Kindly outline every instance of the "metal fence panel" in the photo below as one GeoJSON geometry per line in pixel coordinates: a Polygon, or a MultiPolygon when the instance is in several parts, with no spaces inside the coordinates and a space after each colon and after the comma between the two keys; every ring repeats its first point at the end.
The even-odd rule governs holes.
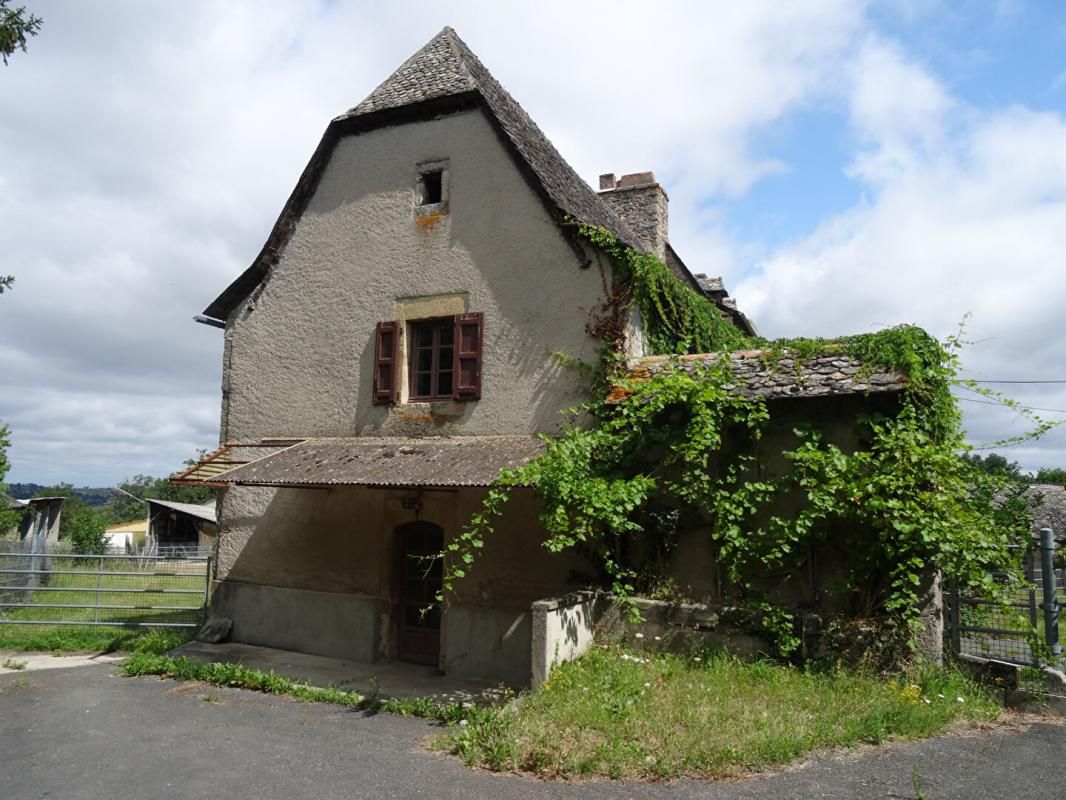
{"type": "Polygon", "coordinates": [[[200,627],[204,622],[210,586],[210,557],[201,555],[88,555],[55,552],[42,554],[11,550],[0,553],[0,624],[28,625],[191,628],[200,627]]]}
{"type": "Polygon", "coordinates": [[[1015,577],[1017,573],[1006,570],[989,574],[1005,591],[1005,599],[962,591],[953,583],[948,583],[947,618],[951,647],[954,653],[1036,668],[1048,665],[1061,665],[1063,655],[1060,643],[1061,623],[1058,612],[1060,601],[1066,601],[1066,589],[1061,580],[1064,570],[1055,568],[1055,540],[1051,529],[1044,529],[1030,547],[1014,549],[1023,579],[1015,577]]]}

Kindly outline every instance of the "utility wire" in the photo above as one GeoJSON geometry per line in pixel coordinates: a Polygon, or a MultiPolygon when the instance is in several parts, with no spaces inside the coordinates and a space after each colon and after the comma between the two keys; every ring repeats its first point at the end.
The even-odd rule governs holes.
{"type": "Polygon", "coordinates": [[[991,384],[1066,384],[1066,379],[1046,380],[978,380],[974,379],[970,381],[974,383],[991,384]]]}
{"type": "Polygon", "coordinates": [[[966,397],[960,397],[959,399],[967,402],[1001,406],[1014,409],[1022,409],[1034,411],[1041,411],[1058,413],[1062,413],[1066,414],[1066,409],[1058,409],[1024,406],[1018,405],[1012,406],[1002,403],[994,401],[973,399],[966,397]]]}

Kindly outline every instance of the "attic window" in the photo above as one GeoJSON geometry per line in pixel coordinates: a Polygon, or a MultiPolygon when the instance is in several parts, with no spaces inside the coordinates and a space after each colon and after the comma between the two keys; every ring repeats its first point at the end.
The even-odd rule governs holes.
{"type": "Polygon", "coordinates": [[[421,174],[419,178],[420,196],[420,206],[440,204],[443,200],[443,170],[433,170],[421,174]]]}

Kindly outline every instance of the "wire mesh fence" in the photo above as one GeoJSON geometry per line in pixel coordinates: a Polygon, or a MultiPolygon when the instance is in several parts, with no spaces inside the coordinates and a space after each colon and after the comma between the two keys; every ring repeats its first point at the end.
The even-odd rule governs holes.
{"type": "MultiPolygon", "coordinates": [[[[1026,547],[1012,549],[1013,562],[989,574],[996,589],[989,591],[964,591],[949,581],[947,599],[947,620],[952,652],[958,654],[1017,665],[1038,671],[1045,666],[1062,667],[1065,663],[1061,645],[1064,623],[1059,617],[1059,607],[1066,599],[1066,571],[1056,565],[1056,544],[1052,531],[1043,529],[1039,538],[1026,547]]],[[[1022,670],[1023,682],[1029,672],[1022,670]]]]}
{"type": "Polygon", "coordinates": [[[34,552],[18,549],[7,549],[0,553],[0,625],[82,626],[192,628],[203,623],[209,591],[210,557],[203,555],[88,555],[69,552],[34,552]]]}

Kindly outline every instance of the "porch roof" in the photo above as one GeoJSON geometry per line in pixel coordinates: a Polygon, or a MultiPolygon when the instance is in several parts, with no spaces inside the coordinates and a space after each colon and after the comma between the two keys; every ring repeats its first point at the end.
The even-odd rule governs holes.
{"type": "Polygon", "coordinates": [[[538,438],[529,436],[464,436],[450,437],[400,438],[396,437],[322,438],[307,439],[280,451],[214,476],[213,480],[232,485],[279,487],[347,486],[394,486],[481,487],[491,485],[503,469],[522,465],[544,452],[544,445],[538,438]]]}

